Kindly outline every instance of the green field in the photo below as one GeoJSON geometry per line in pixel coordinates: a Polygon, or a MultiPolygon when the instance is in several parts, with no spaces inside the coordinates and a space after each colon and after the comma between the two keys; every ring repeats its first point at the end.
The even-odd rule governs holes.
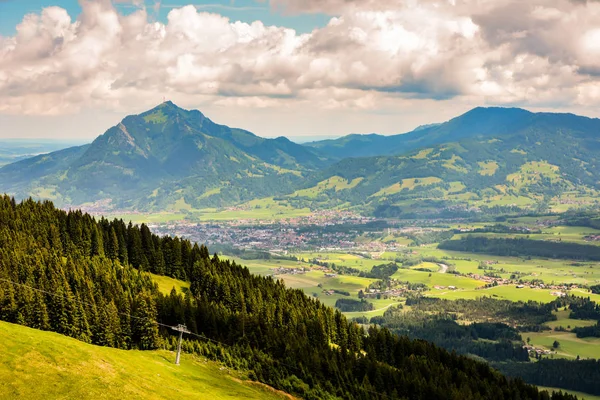
{"type": "Polygon", "coordinates": [[[112,220],[113,218],[120,219],[128,223],[130,221],[135,224],[148,223],[164,223],[174,221],[180,221],[185,219],[186,214],[182,213],[173,213],[166,212],[162,213],[144,213],[122,214],[108,214],[104,217],[112,220]]]}
{"type": "Polygon", "coordinates": [[[506,257],[491,255],[449,251],[438,249],[435,244],[415,249],[415,257],[424,257],[431,256],[443,259],[447,259],[449,263],[455,264],[458,272],[466,274],[470,273],[483,275],[483,271],[477,269],[480,262],[491,261],[495,273],[505,278],[509,278],[513,274],[519,274],[521,279],[526,280],[538,279],[548,284],[554,283],[559,284],[566,283],[590,285],[600,283],[600,263],[594,262],[586,262],[575,264],[571,261],[567,260],[532,258],[506,257]]]}
{"type": "MultiPolygon", "coordinates": [[[[282,279],[288,287],[302,289],[307,295],[315,297],[327,306],[334,307],[337,300],[341,298],[358,298],[358,292],[377,280],[362,277],[339,275],[335,277],[326,277],[323,271],[310,268],[310,263],[282,260],[245,260],[230,256],[222,256],[248,268],[251,273],[264,276],[273,274],[273,268],[304,268],[308,271],[304,274],[284,274],[276,275],[276,279],[282,279]],[[350,297],[336,293],[329,295],[323,292],[329,290],[346,291],[350,293],[350,297]]],[[[355,312],[344,313],[350,318],[364,315],[370,317],[382,315],[389,306],[400,304],[403,299],[369,299],[368,301],[374,304],[375,310],[367,312],[355,312]]],[[[336,257],[341,257],[351,261],[355,259],[353,255],[345,255],[337,253],[336,257]]],[[[377,264],[382,263],[378,260],[377,264]]]]}
{"type": "Polygon", "coordinates": [[[151,277],[153,281],[157,283],[160,291],[164,294],[169,294],[174,287],[178,293],[185,293],[186,290],[189,289],[190,283],[165,276],[148,273],[151,277]]]}
{"type": "Polygon", "coordinates": [[[294,254],[297,258],[308,262],[311,260],[316,259],[321,262],[343,266],[351,267],[363,271],[368,271],[374,266],[389,262],[391,261],[383,258],[369,258],[361,255],[335,252],[311,252],[309,253],[300,253],[294,254]]]}
{"type": "Polygon", "coordinates": [[[552,328],[561,327],[565,329],[569,329],[577,327],[584,327],[596,325],[596,321],[592,320],[577,320],[569,318],[570,312],[569,310],[560,310],[554,313],[557,317],[557,321],[551,321],[544,324],[552,328]]]}
{"type": "Polygon", "coordinates": [[[600,338],[577,338],[575,334],[570,332],[565,332],[550,331],[541,333],[531,332],[522,334],[524,340],[527,336],[531,339],[530,343],[535,346],[544,348],[549,350],[553,350],[552,346],[554,341],[558,341],[560,345],[553,357],[558,358],[560,357],[574,359],[579,355],[583,359],[589,358],[600,359],[600,338]]]}
{"type": "Polygon", "coordinates": [[[174,365],[174,353],[167,351],[127,351],[91,345],[55,333],[45,332],[0,321],[0,399],[113,399],[117,398],[136,399],[163,399],[170,398],[193,399],[273,399],[290,398],[265,386],[247,381],[238,373],[229,371],[216,363],[184,354],[180,366],[174,365]]]}
{"type": "MultiPolygon", "coordinates": [[[[369,271],[373,266],[391,262],[397,258],[407,257],[416,259],[430,257],[434,257],[452,266],[458,273],[483,275],[485,271],[478,268],[481,262],[489,262],[493,272],[506,279],[515,275],[524,280],[540,280],[547,284],[566,284],[587,285],[600,283],[600,263],[588,262],[576,264],[568,260],[505,257],[440,250],[435,244],[415,247],[410,247],[403,251],[365,254],[336,252],[309,252],[293,254],[302,261],[262,260],[247,260],[235,259],[239,264],[248,266],[253,273],[264,275],[272,275],[272,269],[277,267],[296,268],[304,268],[309,272],[301,275],[278,275],[288,286],[303,289],[308,295],[316,295],[325,304],[333,307],[340,294],[326,295],[322,291],[328,289],[347,290],[353,298],[357,298],[358,291],[365,288],[375,280],[341,275],[336,278],[326,278],[323,272],[314,270],[319,266],[311,264],[311,260],[316,259],[321,262],[354,268],[360,271],[369,271]]],[[[440,273],[440,265],[430,262],[424,262],[409,268],[401,268],[391,277],[399,281],[425,284],[429,289],[424,295],[448,299],[475,299],[484,296],[515,301],[530,301],[549,302],[555,300],[554,289],[544,289],[518,288],[515,284],[484,288],[485,282],[467,277],[446,273],[440,273]]],[[[382,314],[388,306],[402,301],[402,299],[382,299],[383,303],[372,312],[359,314],[373,316],[382,314]]],[[[582,228],[554,227],[547,231],[569,235],[581,234],[582,228]]],[[[600,303],[600,296],[578,287],[567,292],[571,294],[588,297],[600,303]]],[[[351,313],[347,313],[351,317],[358,316],[351,313]]]]}

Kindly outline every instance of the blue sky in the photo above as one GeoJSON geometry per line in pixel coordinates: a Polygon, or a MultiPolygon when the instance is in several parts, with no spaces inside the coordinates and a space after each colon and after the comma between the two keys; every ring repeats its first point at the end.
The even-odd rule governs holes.
{"type": "MultiPolygon", "coordinates": [[[[324,14],[315,14],[287,15],[270,9],[268,3],[251,0],[213,0],[209,1],[187,0],[163,0],[158,14],[150,13],[161,22],[166,22],[169,11],[173,8],[193,4],[200,10],[219,14],[227,17],[234,21],[238,20],[249,23],[258,20],[267,25],[283,26],[294,29],[300,33],[310,32],[314,29],[326,25],[330,17],[324,14]]],[[[27,13],[34,13],[39,14],[43,8],[51,6],[59,6],[67,10],[73,18],[80,14],[81,8],[77,0],[0,0],[0,35],[7,36],[14,35],[16,27],[27,13]]],[[[135,10],[135,5],[122,3],[114,5],[122,14],[127,14],[135,10]]],[[[154,4],[154,0],[145,0],[146,7],[150,10],[154,4]]]]}

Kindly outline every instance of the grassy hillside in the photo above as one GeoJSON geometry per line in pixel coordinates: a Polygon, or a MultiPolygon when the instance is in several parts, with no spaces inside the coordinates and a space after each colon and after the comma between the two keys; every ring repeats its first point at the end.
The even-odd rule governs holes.
{"type": "Polygon", "coordinates": [[[169,398],[192,399],[280,399],[289,397],[264,386],[243,380],[237,373],[222,368],[218,364],[183,354],[181,366],[174,365],[174,353],[166,351],[128,351],[90,345],[55,333],[45,332],[0,321],[0,399],[22,398],[27,399],[108,399],[118,398],[137,399],[165,399],[169,398]]]}

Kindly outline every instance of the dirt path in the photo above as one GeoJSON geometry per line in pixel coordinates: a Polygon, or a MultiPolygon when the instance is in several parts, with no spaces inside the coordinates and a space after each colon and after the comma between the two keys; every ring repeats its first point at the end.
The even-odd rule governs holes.
{"type": "Polygon", "coordinates": [[[440,264],[442,263],[438,264],[438,265],[440,268],[441,269],[437,272],[444,274],[442,273],[446,273],[448,269],[448,265],[444,264],[440,264]]]}

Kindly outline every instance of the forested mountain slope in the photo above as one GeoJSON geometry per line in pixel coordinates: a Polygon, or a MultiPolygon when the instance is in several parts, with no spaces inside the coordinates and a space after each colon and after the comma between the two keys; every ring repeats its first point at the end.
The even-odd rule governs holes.
{"type": "Polygon", "coordinates": [[[103,201],[103,208],[132,209],[139,211],[193,210],[238,205],[250,207],[250,200],[266,198],[265,204],[279,203],[287,209],[346,207],[377,216],[398,217],[457,215],[482,210],[508,212],[513,210],[564,211],[568,208],[595,205],[600,194],[600,120],[567,114],[535,113],[520,109],[478,108],[445,123],[424,127],[407,134],[385,137],[376,135],[354,136],[302,146],[283,138],[262,139],[246,131],[215,124],[198,111],[187,111],[167,102],[143,114],[128,117],[90,144],[28,159],[0,168],[0,189],[19,198],[33,197],[53,200],[61,206],[103,201]]]}
{"type": "MultiPolygon", "coordinates": [[[[297,191],[283,198],[298,207],[327,207],[344,205],[357,207],[380,216],[401,216],[438,213],[448,210],[458,210],[504,208],[504,212],[512,208],[533,209],[546,208],[550,205],[567,205],[592,204],[597,197],[600,186],[600,120],[565,114],[535,114],[517,109],[475,109],[469,113],[441,125],[389,139],[413,138],[412,143],[419,146],[433,142],[445,142],[437,145],[424,147],[395,156],[348,158],[316,174],[302,189],[313,188],[311,197],[303,195],[306,191],[297,191]],[[335,188],[324,189],[323,182],[341,181],[335,188]]],[[[382,147],[387,152],[394,152],[392,145],[382,147]]]]}
{"type": "Polygon", "coordinates": [[[283,191],[301,178],[303,172],[326,165],[326,161],[311,149],[294,143],[285,138],[265,139],[246,131],[216,124],[196,110],[186,111],[168,101],[140,115],[128,116],[120,123],[107,131],[88,146],[64,150],[13,164],[0,169],[0,189],[22,198],[32,195],[55,200],[60,204],[75,204],[110,199],[116,207],[133,207],[141,209],[164,209],[177,202],[197,207],[245,200],[283,191]]]}
{"type": "Polygon", "coordinates": [[[533,113],[519,108],[477,107],[444,123],[420,127],[408,133],[388,136],[374,134],[364,135],[350,135],[337,139],[312,142],[306,145],[319,149],[322,153],[339,160],[345,158],[404,154],[413,150],[443,143],[457,142],[466,139],[483,139],[487,137],[500,137],[531,132],[543,132],[550,134],[557,132],[568,132],[580,137],[587,136],[597,137],[600,132],[600,120],[570,114],[552,113],[533,113]]]}
{"type": "MultiPolygon", "coordinates": [[[[450,353],[431,344],[392,335],[388,330],[371,327],[367,336],[357,324],[348,322],[343,315],[306,296],[302,291],[286,288],[281,281],[251,275],[247,269],[209,255],[208,250],[181,239],[152,235],[146,226],[125,225],[122,221],[96,221],[88,215],[76,211],[67,213],[54,208],[51,202],[38,203],[31,200],[18,204],[10,197],[0,197],[0,319],[44,330],[51,330],[86,342],[125,349],[173,348],[176,339],[168,327],[184,322],[193,334],[184,346],[185,350],[220,361],[233,368],[244,371],[253,379],[307,399],[516,399],[549,399],[550,395],[517,380],[509,380],[482,363],[450,353]],[[192,284],[185,296],[174,291],[165,296],[142,270],[187,280],[192,284]]],[[[568,395],[554,394],[552,399],[571,399],[568,395]]]]}

